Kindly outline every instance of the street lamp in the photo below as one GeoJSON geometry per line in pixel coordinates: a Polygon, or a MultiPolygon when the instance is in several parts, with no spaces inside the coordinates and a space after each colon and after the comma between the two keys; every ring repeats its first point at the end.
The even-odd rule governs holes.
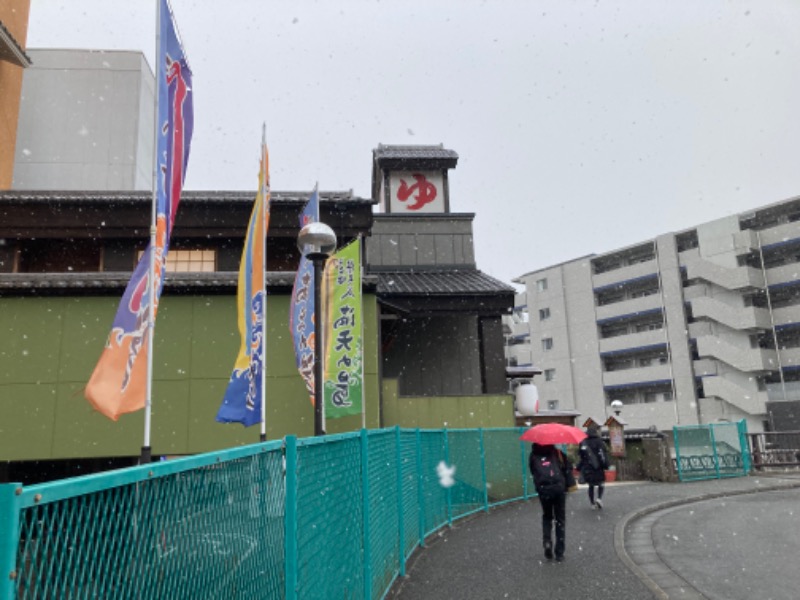
{"type": "Polygon", "coordinates": [[[619,416],[621,411],[623,407],[623,402],[619,400],[615,400],[610,403],[610,406],[615,414],[619,416]]]}
{"type": "Polygon", "coordinates": [[[315,324],[314,347],[314,436],[323,435],[322,420],[323,387],[322,356],[322,325],[323,317],[321,291],[324,262],[336,248],[336,236],[333,230],[326,224],[319,222],[311,222],[304,226],[299,233],[297,241],[298,248],[303,256],[312,261],[314,269],[314,318],[315,324]]]}

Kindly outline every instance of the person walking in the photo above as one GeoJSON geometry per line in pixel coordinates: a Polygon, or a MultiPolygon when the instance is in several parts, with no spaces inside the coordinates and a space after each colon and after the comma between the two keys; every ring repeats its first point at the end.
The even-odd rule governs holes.
{"type": "Polygon", "coordinates": [[[605,478],[605,470],[609,468],[610,464],[608,450],[599,433],[599,428],[592,423],[587,429],[587,437],[579,444],[579,451],[580,459],[578,468],[585,482],[588,486],[588,495],[590,503],[593,509],[602,509],[605,478]]]}
{"type": "Polygon", "coordinates": [[[533,443],[529,459],[529,466],[542,510],[542,522],[544,555],[548,560],[554,558],[560,562],[564,559],[565,548],[566,516],[566,497],[567,491],[575,486],[571,465],[565,454],[553,445],[541,445],[533,443]],[[553,546],[553,538],[552,533],[555,522],[555,546],[553,546]]]}

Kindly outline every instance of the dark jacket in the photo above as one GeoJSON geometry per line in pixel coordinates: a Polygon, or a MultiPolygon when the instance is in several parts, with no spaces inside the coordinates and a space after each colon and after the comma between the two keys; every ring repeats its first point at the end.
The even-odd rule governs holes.
{"type": "Polygon", "coordinates": [[[539,495],[543,494],[552,496],[549,490],[543,490],[542,486],[544,483],[534,467],[535,457],[539,456],[548,457],[552,463],[558,467],[563,477],[564,484],[563,490],[558,493],[565,493],[576,484],[572,472],[573,468],[566,455],[553,445],[546,445],[532,444],[531,452],[529,456],[529,468],[534,480],[535,489],[539,495]]]}
{"type": "Polygon", "coordinates": [[[587,433],[588,437],[581,442],[579,447],[580,461],[578,467],[581,472],[586,483],[595,484],[601,483],[605,481],[605,470],[609,468],[610,464],[608,450],[597,430],[590,429],[587,433]]]}

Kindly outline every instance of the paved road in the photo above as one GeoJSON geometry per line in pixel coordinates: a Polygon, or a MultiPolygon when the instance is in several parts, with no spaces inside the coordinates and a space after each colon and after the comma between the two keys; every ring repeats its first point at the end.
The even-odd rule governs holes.
{"type": "Polygon", "coordinates": [[[583,489],[567,498],[567,559],[561,564],[543,559],[538,501],[519,502],[455,523],[453,528],[436,535],[409,560],[406,576],[398,579],[387,597],[403,600],[434,599],[460,599],[465,600],[590,598],[600,600],[639,600],[649,598],[751,598],[781,600],[797,599],[800,586],[800,570],[795,566],[800,547],[798,523],[800,478],[749,477],[689,483],[662,483],[612,484],[607,487],[604,511],[592,511],[583,489]]]}

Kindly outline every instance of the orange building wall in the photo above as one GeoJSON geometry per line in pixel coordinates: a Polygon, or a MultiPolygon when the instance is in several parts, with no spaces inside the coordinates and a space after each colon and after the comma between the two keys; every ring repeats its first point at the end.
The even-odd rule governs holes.
{"type": "MultiPolygon", "coordinates": [[[[24,69],[5,61],[0,61],[0,189],[10,189],[12,183],[18,118],[24,69]]],[[[1,0],[0,5],[0,20],[24,50],[26,43],[30,5],[30,0],[1,0]]]]}

